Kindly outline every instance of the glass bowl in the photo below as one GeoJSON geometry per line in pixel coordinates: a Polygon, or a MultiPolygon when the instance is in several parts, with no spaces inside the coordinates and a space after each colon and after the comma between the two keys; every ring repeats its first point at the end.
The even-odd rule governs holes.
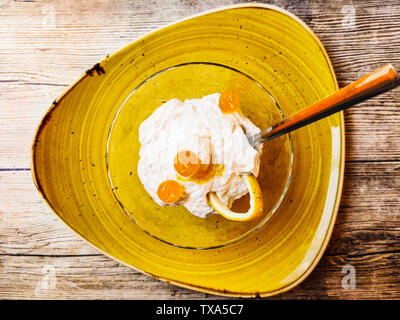
{"type": "MultiPolygon", "coordinates": [[[[233,68],[221,64],[205,62],[192,62],[173,66],[155,73],[139,84],[125,99],[116,113],[109,130],[106,154],[106,165],[112,191],[119,204],[132,221],[138,225],[142,230],[157,239],[174,246],[191,249],[208,249],[222,247],[239,241],[265,224],[277,210],[282,202],[290,183],[293,164],[293,148],[290,135],[282,136],[264,144],[258,180],[262,190],[264,199],[264,214],[254,221],[242,222],[228,220],[217,214],[210,214],[205,218],[194,216],[183,205],[162,207],[156,204],[144,188],[137,174],[140,145],[138,137],[138,129],[141,123],[153,113],[155,109],[170,99],[177,98],[183,101],[187,99],[200,98],[206,95],[231,89],[239,94],[241,101],[240,108],[244,115],[260,128],[264,129],[284,119],[284,114],[268,90],[251,77],[233,68]]],[[[233,210],[242,211],[248,204],[249,198],[247,194],[233,203],[233,210]]]]}

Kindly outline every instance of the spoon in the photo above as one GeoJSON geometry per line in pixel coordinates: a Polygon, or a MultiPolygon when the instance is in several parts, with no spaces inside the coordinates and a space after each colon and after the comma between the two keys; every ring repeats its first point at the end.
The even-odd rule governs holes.
{"type": "Polygon", "coordinates": [[[304,109],[296,114],[262,131],[256,135],[247,137],[249,142],[253,147],[314,122],[340,111],[355,105],[363,101],[394,88],[400,84],[400,79],[399,75],[392,65],[388,64],[355,81],[343,88],[304,109]]]}

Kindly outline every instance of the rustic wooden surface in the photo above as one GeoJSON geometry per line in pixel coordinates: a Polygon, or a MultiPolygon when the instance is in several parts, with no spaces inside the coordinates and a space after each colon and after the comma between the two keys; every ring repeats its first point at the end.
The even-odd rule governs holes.
{"type": "MultiPolygon", "coordinates": [[[[131,270],[104,256],[79,238],[58,220],[41,199],[32,182],[30,168],[30,143],[39,120],[55,98],[60,94],[90,66],[155,28],[199,12],[234,2],[226,0],[170,0],[160,1],[136,0],[130,1],[92,0],[83,2],[72,0],[46,1],[14,1],[0,0],[0,299],[69,299],[159,299],[214,298],[218,297],[181,288],[156,280],[131,270]]],[[[343,197],[332,239],[319,265],[305,281],[293,290],[274,299],[300,298],[351,299],[400,299],[400,90],[397,89],[345,112],[347,154],[343,197]],[[352,265],[356,272],[356,289],[342,288],[342,267],[352,265]]],[[[400,70],[400,3],[396,1],[312,1],[278,0],[269,2],[289,10],[304,20],[322,40],[331,58],[341,86],[386,63],[391,63],[400,70]]]]}

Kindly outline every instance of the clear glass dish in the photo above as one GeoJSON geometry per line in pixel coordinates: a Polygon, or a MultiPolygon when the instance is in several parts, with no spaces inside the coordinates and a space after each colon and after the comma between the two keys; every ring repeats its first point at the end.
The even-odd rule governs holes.
{"type": "MultiPolygon", "coordinates": [[[[289,187],[293,165],[293,147],[290,135],[282,136],[264,144],[258,180],[262,190],[264,199],[264,215],[255,221],[243,222],[230,221],[217,214],[211,214],[205,218],[200,218],[193,215],[182,206],[174,207],[162,207],[156,204],[144,188],[137,175],[137,164],[139,157],[140,144],[138,140],[138,127],[160,105],[172,98],[184,99],[200,98],[206,95],[231,89],[239,94],[241,101],[240,110],[259,128],[264,129],[284,119],[284,114],[268,90],[251,77],[231,67],[209,62],[193,62],[178,65],[165,69],[150,76],[136,87],[126,98],[119,108],[109,129],[106,154],[106,162],[109,180],[114,196],[131,221],[137,224],[144,232],[161,241],[178,247],[192,249],[208,249],[222,247],[239,241],[265,224],[279,208],[289,187]]],[[[245,196],[235,201],[233,209],[238,211],[247,206],[249,196],[245,196]]]]}

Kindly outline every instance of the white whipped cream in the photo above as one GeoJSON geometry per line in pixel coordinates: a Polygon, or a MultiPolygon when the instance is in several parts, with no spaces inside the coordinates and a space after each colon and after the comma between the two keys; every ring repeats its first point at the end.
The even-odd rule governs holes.
{"type": "Polygon", "coordinates": [[[216,193],[223,202],[230,207],[235,199],[240,198],[248,192],[246,185],[240,177],[240,173],[248,172],[258,177],[260,156],[262,149],[262,144],[254,148],[247,141],[246,135],[253,135],[259,133],[260,129],[249,120],[239,113],[223,113],[219,107],[219,92],[199,99],[190,99],[183,102],[177,99],[172,99],[157,108],[141,125],[139,129],[139,140],[141,144],[140,157],[138,164],[138,175],[146,190],[157,203],[162,206],[167,205],[158,198],[157,193],[158,186],[165,180],[176,180],[183,184],[185,191],[184,197],[173,205],[184,205],[192,214],[203,218],[214,211],[207,201],[207,194],[212,191],[216,193]],[[183,150],[189,150],[196,153],[202,163],[223,164],[223,171],[208,181],[201,183],[190,181],[182,181],[174,169],[174,160],[177,153],[183,150]]]}

